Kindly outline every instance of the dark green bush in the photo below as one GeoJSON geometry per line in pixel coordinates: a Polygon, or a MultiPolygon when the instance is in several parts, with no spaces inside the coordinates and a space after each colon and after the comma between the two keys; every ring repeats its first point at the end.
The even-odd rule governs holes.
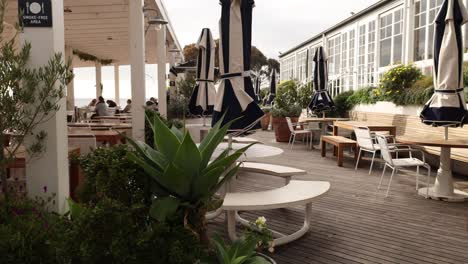
{"type": "Polygon", "coordinates": [[[63,245],[64,233],[68,226],[68,220],[56,214],[50,213],[44,210],[44,203],[40,201],[34,201],[26,199],[14,200],[7,206],[4,201],[0,201],[0,262],[4,264],[31,263],[60,263],[62,259],[59,253],[60,249],[63,245]]]}
{"type": "Polygon", "coordinates": [[[350,102],[349,98],[353,95],[354,91],[348,91],[342,93],[338,95],[333,98],[335,104],[335,108],[328,114],[328,116],[343,117],[348,117],[350,112],[355,105],[350,102]]]}
{"type": "Polygon", "coordinates": [[[85,176],[85,183],[81,187],[78,195],[81,202],[86,203],[96,203],[105,198],[116,200],[127,206],[138,204],[150,205],[150,186],[147,177],[142,176],[142,170],[134,163],[127,158],[127,153],[130,151],[126,145],[119,145],[109,148],[100,148],[84,157],[80,158],[80,164],[85,176]]]}
{"type": "Polygon", "coordinates": [[[312,99],[314,92],[313,82],[309,82],[300,86],[298,89],[298,96],[299,102],[302,108],[307,108],[309,105],[312,99]]]}
{"type": "Polygon", "coordinates": [[[180,225],[172,226],[155,222],[146,215],[141,215],[139,206],[133,205],[129,207],[117,201],[104,198],[94,206],[84,207],[83,212],[71,221],[71,227],[67,229],[60,253],[68,257],[71,263],[95,264],[102,263],[147,263],[176,264],[195,263],[201,256],[203,252],[198,240],[192,232],[180,225]]]}

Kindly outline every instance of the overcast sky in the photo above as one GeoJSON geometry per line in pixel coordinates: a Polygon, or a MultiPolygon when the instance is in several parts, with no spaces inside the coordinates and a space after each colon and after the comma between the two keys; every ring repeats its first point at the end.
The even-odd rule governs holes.
{"type": "MultiPolygon", "coordinates": [[[[256,0],[256,5],[254,9],[253,26],[253,45],[257,46],[269,57],[277,58],[279,52],[283,52],[333,25],[350,16],[350,12],[357,12],[378,1],[375,0],[263,0],[256,0]]],[[[170,18],[182,47],[186,45],[197,41],[202,28],[208,27],[212,30],[214,37],[218,39],[218,23],[220,16],[220,6],[216,0],[165,0],[164,2],[167,8],[170,18]]]]}

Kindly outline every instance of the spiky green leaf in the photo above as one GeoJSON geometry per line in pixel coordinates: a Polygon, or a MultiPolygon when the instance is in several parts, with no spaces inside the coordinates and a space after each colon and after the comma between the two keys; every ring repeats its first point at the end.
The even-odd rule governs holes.
{"type": "Polygon", "coordinates": [[[152,205],[150,209],[150,215],[154,218],[161,222],[165,222],[165,220],[175,214],[181,202],[177,199],[172,197],[162,197],[164,198],[159,198],[154,201],[153,201],[152,205]]]}

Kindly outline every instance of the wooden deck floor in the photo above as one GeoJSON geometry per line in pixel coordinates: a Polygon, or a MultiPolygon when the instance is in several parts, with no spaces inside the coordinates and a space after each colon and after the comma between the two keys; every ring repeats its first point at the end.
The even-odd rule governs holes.
{"type": "MultiPolygon", "coordinates": [[[[318,150],[308,151],[304,145],[297,144],[293,150],[289,150],[286,144],[273,143],[273,132],[260,132],[250,137],[259,139],[267,144],[284,148],[285,152],[280,156],[262,159],[262,161],[291,166],[307,170],[308,175],[296,178],[306,180],[330,180],[332,188],[329,193],[313,204],[313,214],[311,230],[308,234],[299,240],[277,248],[271,256],[279,263],[305,264],[310,263],[412,263],[416,264],[431,263],[468,263],[468,203],[448,203],[426,199],[417,195],[415,189],[415,174],[403,174],[394,179],[390,197],[386,199],[384,190],[376,190],[381,171],[378,164],[372,175],[368,175],[367,170],[369,166],[365,161],[356,173],[352,159],[345,161],[344,168],[336,167],[336,161],[330,156],[322,159],[318,150]]],[[[257,216],[266,216],[270,227],[281,232],[291,232],[300,227],[303,217],[301,207],[288,209],[242,213],[248,219],[253,219],[257,216]]],[[[263,190],[280,187],[284,184],[282,179],[255,174],[244,174],[239,177],[237,187],[239,191],[263,190]]],[[[226,235],[224,217],[221,216],[210,223],[210,231],[226,235]]]]}

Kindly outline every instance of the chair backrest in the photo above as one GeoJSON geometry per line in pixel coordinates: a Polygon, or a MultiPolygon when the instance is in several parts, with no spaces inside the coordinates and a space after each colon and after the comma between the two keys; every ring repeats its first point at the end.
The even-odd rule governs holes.
{"type": "Polygon", "coordinates": [[[91,135],[85,135],[78,137],[68,137],[68,142],[69,146],[79,147],[80,149],[80,154],[82,155],[86,155],[92,152],[93,150],[97,148],[97,144],[96,139],[94,135],[90,134],[91,135]]]}
{"type": "Polygon", "coordinates": [[[116,107],[109,107],[108,106],[107,111],[109,115],[110,116],[114,116],[116,113],[116,107]]]}
{"type": "Polygon", "coordinates": [[[385,136],[377,135],[378,145],[379,143],[381,154],[383,158],[388,164],[393,165],[393,159],[388,146],[388,142],[386,137],[385,136]]]}
{"type": "Polygon", "coordinates": [[[375,150],[374,145],[374,140],[368,127],[354,127],[354,131],[356,136],[357,144],[358,142],[359,147],[372,150],[375,150]]]}
{"type": "Polygon", "coordinates": [[[293,124],[290,117],[286,117],[286,122],[287,120],[288,127],[290,131],[290,132],[294,132],[294,129],[293,124]]]}

